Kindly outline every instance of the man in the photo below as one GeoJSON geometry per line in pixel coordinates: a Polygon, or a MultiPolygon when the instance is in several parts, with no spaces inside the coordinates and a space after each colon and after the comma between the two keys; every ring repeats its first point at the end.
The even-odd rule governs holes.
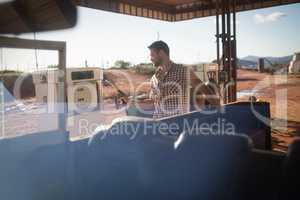
{"type": "Polygon", "coordinates": [[[187,67],[179,64],[176,64],[170,60],[170,54],[168,45],[162,41],[156,41],[149,46],[151,60],[156,68],[156,72],[151,79],[151,86],[150,97],[154,103],[154,111],[153,118],[159,118],[166,117],[185,113],[196,108],[198,108],[208,104],[213,105],[219,105],[219,101],[216,97],[215,92],[204,84],[202,82],[196,75],[196,74],[187,67]]]}

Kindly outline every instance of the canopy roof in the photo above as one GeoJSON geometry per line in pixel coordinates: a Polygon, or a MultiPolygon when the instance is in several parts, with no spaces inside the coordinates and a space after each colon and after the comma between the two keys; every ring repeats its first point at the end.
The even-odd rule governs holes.
{"type": "MultiPolygon", "coordinates": [[[[124,14],[149,18],[173,22],[216,15],[217,2],[219,2],[220,9],[222,7],[221,2],[230,1],[228,0],[145,0],[38,0],[14,0],[16,1],[0,4],[0,33],[18,33],[58,29],[71,27],[76,24],[76,10],[75,5],[102,10],[107,11],[124,14]]],[[[232,2],[236,1],[236,12],[290,4],[295,3],[300,3],[300,0],[229,0],[232,2]]]]}
{"type": "MultiPolygon", "coordinates": [[[[210,16],[216,15],[216,5],[217,0],[73,0],[76,4],[80,6],[103,10],[108,11],[142,17],[152,18],[167,21],[179,21],[210,16]]],[[[296,3],[300,3],[300,0],[235,0],[236,4],[236,11],[244,11],[257,9],[289,4],[296,3]]],[[[222,0],[219,0],[220,5],[222,0]]]]}

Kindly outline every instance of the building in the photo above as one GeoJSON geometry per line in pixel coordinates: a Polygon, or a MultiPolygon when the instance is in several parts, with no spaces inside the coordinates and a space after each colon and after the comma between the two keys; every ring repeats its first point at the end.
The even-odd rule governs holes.
{"type": "Polygon", "coordinates": [[[290,61],[289,69],[289,73],[295,74],[299,74],[300,72],[300,52],[296,53],[295,53],[291,62],[290,61]]]}

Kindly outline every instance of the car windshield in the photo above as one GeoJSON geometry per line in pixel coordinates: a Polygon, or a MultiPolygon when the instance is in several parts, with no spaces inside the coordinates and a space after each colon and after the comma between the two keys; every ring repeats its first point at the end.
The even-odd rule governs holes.
{"type": "MultiPolygon", "coordinates": [[[[4,37],[24,39],[31,42],[30,48],[26,48],[22,45],[18,48],[0,47],[1,61],[1,84],[2,98],[1,111],[2,115],[1,137],[12,137],[34,133],[62,129],[69,131],[71,138],[89,137],[99,127],[110,125],[115,119],[130,115],[151,116],[153,105],[149,98],[151,87],[151,79],[158,69],[152,63],[148,46],[155,41],[162,40],[169,44],[170,50],[170,59],[175,63],[180,63],[192,69],[203,83],[215,80],[218,69],[215,32],[216,24],[216,17],[209,17],[173,23],[157,20],[119,14],[88,8],[78,7],[78,23],[74,28],[63,30],[44,32],[28,33],[17,35],[1,35],[4,37]],[[131,103],[133,99],[143,107],[144,113],[139,112],[131,103]],[[47,42],[45,49],[36,44],[47,42]]],[[[300,10],[299,3],[285,6],[242,12],[237,14],[236,26],[238,31],[237,42],[238,61],[237,78],[237,101],[247,101],[255,97],[255,101],[265,101],[270,102],[273,136],[274,141],[280,140],[283,128],[287,131],[287,135],[292,136],[299,130],[300,119],[297,111],[300,105],[297,100],[299,76],[289,74],[300,73],[298,68],[300,42],[297,36],[297,30],[300,25],[296,19],[300,10]],[[279,93],[284,95],[280,89],[286,91],[286,97],[278,97],[279,93]],[[291,38],[283,43],[280,38],[291,38]],[[284,98],[284,101],[277,99],[284,98]]],[[[274,146],[285,151],[290,139],[284,139],[283,145],[279,142],[274,146]]],[[[222,91],[218,91],[218,99],[223,97],[222,91]]]]}

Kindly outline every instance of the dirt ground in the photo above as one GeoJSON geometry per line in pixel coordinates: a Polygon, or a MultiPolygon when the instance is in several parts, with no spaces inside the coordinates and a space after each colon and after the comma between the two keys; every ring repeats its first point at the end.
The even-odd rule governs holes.
{"type": "MultiPolygon", "coordinates": [[[[264,101],[270,102],[270,106],[272,122],[272,141],[274,150],[286,151],[288,146],[295,138],[300,136],[300,90],[300,75],[272,75],[265,73],[259,73],[255,71],[243,70],[238,70],[238,80],[237,89],[239,92],[247,90],[255,90],[254,95],[261,100],[264,101]]],[[[246,95],[245,97],[241,97],[241,99],[247,99],[246,95]]]]}
{"type": "MultiPolygon", "coordinates": [[[[105,70],[104,75],[105,78],[109,80],[114,82],[120,90],[124,91],[126,94],[133,95],[139,95],[143,93],[147,93],[149,91],[150,87],[149,83],[151,76],[137,74],[129,70],[105,70]]],[[[108,85],[104,86],[104,97],[105,99],[109,99],[116,95],[116,91],[111,85],[108,85]]]]}

